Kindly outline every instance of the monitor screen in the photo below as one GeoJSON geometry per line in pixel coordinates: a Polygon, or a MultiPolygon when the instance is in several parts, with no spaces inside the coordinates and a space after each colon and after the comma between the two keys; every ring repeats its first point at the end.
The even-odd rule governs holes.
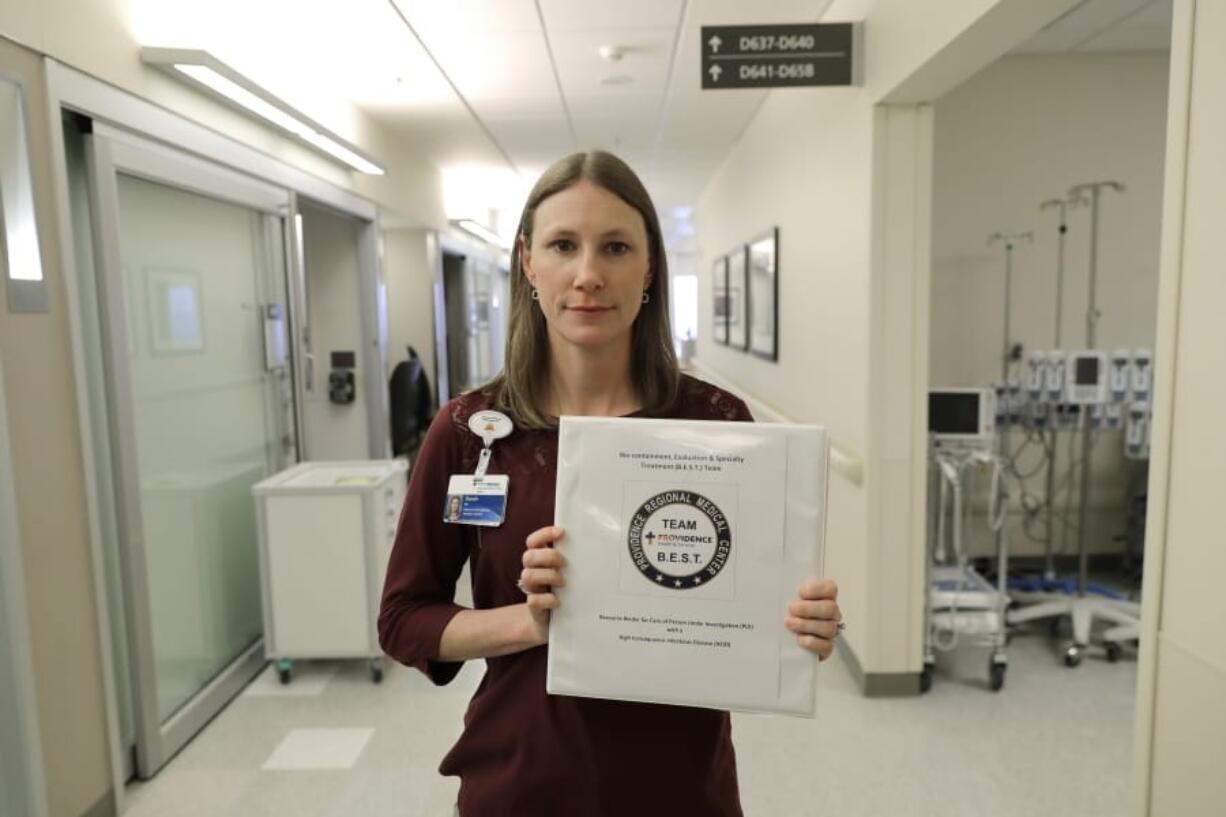
{"type": "Polygon", "coordinates": [[[1075,381],[1077,385],[1097,385],[1099,378],[1099,358],[1092,356],[1085,356],[1076,358],[1075,373],[1075,381]]]}
{"type": "Polygon", "coordinates": [[[969,392],[929,392],[929,415],[928,424],[929,432],[940,434],[962,434],[975,435],[979,434],[980,405],[981,393],[973,391],[969,392]]]}

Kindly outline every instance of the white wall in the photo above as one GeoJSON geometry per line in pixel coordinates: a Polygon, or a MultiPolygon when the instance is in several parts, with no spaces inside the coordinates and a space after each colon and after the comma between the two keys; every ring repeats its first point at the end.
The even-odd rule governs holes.
{"type": "MultiPolygon", "coordinates": [[[[935,136],[930,381],[934,387],[986,385],[999,379],[1003,342],[1004,246],[986,244],[993,232],[1034,232],[1034,244],[1019,243],[1014,252],[1011,336],[1027,350],[1054,347],[1058,211],[1038,211],[1041,201],[1064,196],[1073,183],[1111,179],[1125,183],[1125,194],[1103,193],[1099,229],[1098,348],[1154,347],[1168,65],[1165,51],[1110,54],[1011,56],[996,62],[935,103],[935,136]]],[[[1116,552],[1122,546],[1111,538],[1123,531],[1128,482],[1144,475],[1122,456],[1122,432],[1103,432],[1095,449],[1089,545],[1093,552],[1116,552]]],[[[1061,345],[1065,348],[1084,348],[1088,279],[1090,217],[1088,207],[1068,211],[1061,345]]],[[[1015,520],[1010,538],[1013,555],[1042,553],[1043,546],[1022,534],[1015,520]]],[[[994,547],[981,524],[970,527],[972,552],[990,553],[994,547]]],[[[1024,472],[1040,461],[1034,446],[1018,464],[1024,472]]],[[[1041,498],[1043,470],[1027,484],[1030,492],[1041,498]]],[[[1062,446],[1056,473],[1064,475],[1069,457],[1062,446]]],[[[1062,493],[1057,509],[1076,513],[1076,500],[1066,508],[1062,493]]],[[[1069,532],[1068,552],[1075,552],[1075,535],[1069,532]]]]}
{"type": "Polygon", "coordinates": [[[695,215],[698,249],[700,336],[697,355],[707,365],[796,420],[826,424],[836,444],[864,460],[864,483],[832,478],[826,571],[841,583],[840,602],[850,623],[846,639],[867,674],[910,674],[920,670],[922,553],[915,497],[915,427],[923,372],[927,367],[926,319],[912,312],[914,298],[899,298],[889,276],[926,283],[926,264],[912,269],[901,256],[880,251],[873,232],[888,225],[899,246],[910,235],[910,250],[928,247],[922,202],[927,176],[905,166],[924,154],[930,117],[910,110],[878,118],[874,108],[907,82],[908,101],[921,101],[941,95],[1072,6],[1071,0],[966,0],[941,4],[878,0],[865,12],[865,86],[858,88],[773,90],[737,145],[701,194],[695,215]],[[779,362],[772,364],[712,343],[710,265],[714,258],[773,224],[780,228],[779,362]],[[899,368],[910,374],[901,383],[890,375],[899,368]],[[895,202],[907,203],[895,214],[887,210],[895,202]],[[890,169],[903,179],[886,180],[890,169]]]}
{"type": "Polygon", "coordinates": [[[413,346],[421,359],[433,390],[437,383],[434,335],[433,290],[437,261],[431,249],[432,237],[430,231],[419,229],[393,229],[383,233],[384,247],[383,269],[387,292],[389,343],[388,377],[396,364],[407,358],[406,346],[413,346]]]}
{"type": "Polygon", "coordinates": [[[1222,533],[1222,489],[1226,482],[1226,426],[1222,421],[1226,382],[1221,376],[1222,350],[1226,348],[1226,322],[1221,317],[1226,298],[1226,246],[1222,241],[1222,216],[1226,209],[1226,96],[1221,92],[1226,71],[1226,5],[1212,0],[1180,0],[1175,7],[1159,310],[1155,426],[1145,569],[1144,628],[1139,661],[1135,815],[1207,817],[1221,813],[1226,787],[1220,760],[1226,753],[1226,644],[1222,634],[1226,603],[1220,581],[1226,573],[1226,541],[1222,533]]]}
{"type": "Polygon", "coordinates": [[[314,362],[314,390],[305,393],[303,409],[308,458],[313,461],[366,459],[369,455],[366,402],[363,384],[363,350],[357,245],[359,234],[358,221],[311,207],[303,207],[304,260],[308,295],[309,324],[314,362]],[[327,395],[332,351],[352,351],[355,356],[355,402],[343,405],[331,403],[327,395]]]}

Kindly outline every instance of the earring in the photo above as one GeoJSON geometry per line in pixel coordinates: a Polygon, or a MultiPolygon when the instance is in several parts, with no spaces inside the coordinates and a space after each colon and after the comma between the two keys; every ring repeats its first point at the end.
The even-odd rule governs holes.
{"type": "Polygon", "coordinates": [[[531,299],[535,301],[539,301],[539,292],[536,288],[532,288],[531,293],[531,299]]]}
{"type": "Polygon", "coordinates": [[[645,304],[649,303],[650,299],[650,293],[645,290],[642,294],[642,298],[641,303],[645,304]]]}

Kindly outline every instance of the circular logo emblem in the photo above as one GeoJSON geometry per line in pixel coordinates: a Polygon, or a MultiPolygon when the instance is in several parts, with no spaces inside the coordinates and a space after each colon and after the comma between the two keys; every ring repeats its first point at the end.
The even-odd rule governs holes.
{"type": "Polygon", "coordinates": [[[692,491],[674,490],[656,494],[641,505],[631,518],[628,536],[629,554],[638,570],[654,584],[676,590],[687,590],[709,583],[726,565],[731,551],[731,535],[725,513],[709,499],[692,491]]]}

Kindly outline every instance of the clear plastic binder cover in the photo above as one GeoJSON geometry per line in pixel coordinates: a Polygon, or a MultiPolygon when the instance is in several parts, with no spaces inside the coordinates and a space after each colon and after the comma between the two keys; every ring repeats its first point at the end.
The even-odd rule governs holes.
{"type": "Polygon", "coordinates": [[[564,417],[561,422],[555,519],[567,534],[556,546],[567,558],[567,586],[558,590],[560,605],[551,618],[547,687],[549,693],[812,716],[815,708],[816,657],[799,647],[784,625],[787,605],[804,579],[820,575],[826,510],[827,441],[824,429],[765,424],[564,417]]]}

